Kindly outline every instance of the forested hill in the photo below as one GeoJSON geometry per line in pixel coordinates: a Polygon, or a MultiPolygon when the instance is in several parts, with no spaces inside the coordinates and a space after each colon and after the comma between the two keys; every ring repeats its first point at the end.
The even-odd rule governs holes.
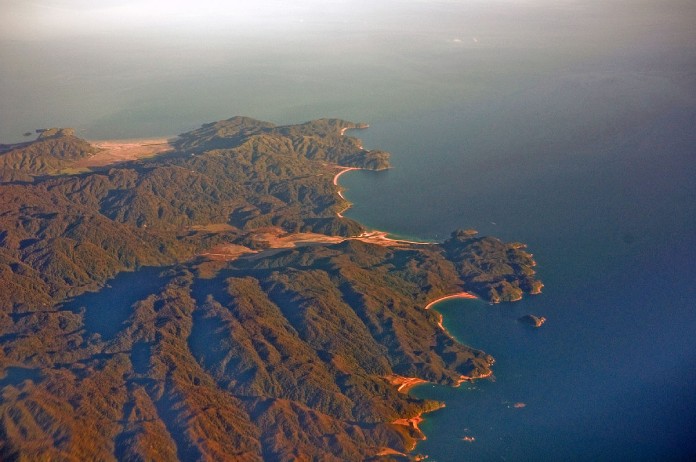
{"type": "Polygon", "coordinates": [[[19,181],[32,181],[34,176],[53,173],[69,166],[76,161],[95,153],[99,150],[92,146],[86,141],[76,137],[73,129],[49,129],[42,131],[36,141],[11,145],[0,145],[0,182],[19,181]]]}
{"type": "MultiPolygon", "coordinates": [[[[0,185],[0,426],[0,460],[323,460],[406,459],[421,433],[407,420],[441,405],[400,394],[396,386],[408,377],[456,386],[461,380],[489,375],[492,357],[458,343],[438,326],[438,314],[423,309],[430,300],[466,289],[492,301],[514,300],[541,287],[533,271],[534,262],[522,245],[458,230],[444,244],[421,244],[356,237],[365,231],[360,224],[335,214],[346,206],[332,181],[340,167],[387,168],[387,153],[363,150],[359,140],[344,135],[345,130],[362,126],[332,118],[284,127],[237,116],[182,135],[173,143],[175,151],[150,159],[124,163],[74,175],[49,175],[37,170],[26,169],[29,180],[8,180],[0,185]]],[[[91,154],[89,144],[69,132],[55,131],[64,160],[91,154]]],[[[46,140],[41,139],[7,152],[32,156],[46,140]]]]}
{"type": "MultiPolygon", "coordinates": [[[[356,125],[337,120],[312,122],[298,127],[271,129],[269,124],[238,116],[183,135],[178,143],[180,151],[155,158],[116,165],[93,172],[74,175],[44,176],[42,168],[24,173],[34,175],[32,183],[21,181],[0,184],[0,276],[5,290],[0,295],[0,303],[12,307],[45,305],[94,287],[120,271],[147,265],[169,264],[189,258],[216,240],[235,240],[242,231],[276,225],[288,231],[311,231],[328,234],[354,235],[364,230],[358,223],[335,215],[347,205],[336,193],[332,178],[339,170],[330,165],[386,168],[388,155],[382,152],[369,152],[360,148],[358,140],[340,135],[341,129],[356,125]],[[195,231],[196,226],[230,224],[226,235],[195,231]],[[311,136],[311,126],[318,125],[325,136],[311,136]]],[[[91,150],[88,143],[63,130],[1,155],[29,159],[56,158],[58,162],[76,158],[91,150]]],[[[45,160],[40,165],[53,165],[53,161],[45,160]]]]}

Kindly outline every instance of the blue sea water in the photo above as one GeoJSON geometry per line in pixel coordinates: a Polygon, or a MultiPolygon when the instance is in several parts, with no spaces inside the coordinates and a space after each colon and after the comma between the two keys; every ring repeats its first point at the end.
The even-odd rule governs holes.
{"type": "MultiPolygon", "coordinates": [[[[542,295],[526,297],[522,302],[492,306],[480,301],[452,300],[435,306],[444,314],[444,326],[460,341],[496,356],[495,377],[453,389],[426,384],[412,391],[415,396],[446,401],[447,407],[428,416],[422,427],[428,439],[416,448],[436,460],[687,460],[696,453],[693,434],[696,423],[696,310],[696,130],[696,108],[672,106],[641,115],[619,112],[620,128],[574,136],[577,129],[547,116],[536,129],[529,122],[501,123],[499,113],[465,106],[455,106],[416,118],[375,125],[362,135],[368,145],[394,151],[393,170],[382,172],[350,172],[340,178],[354,207],[345,214],[376,228],[404,235],[441,239],[456,227],[473,227],[484,233],[527,243],[538,262],[538,273],[546,285],[542,295]],[[537,330],[517,322],[518,317],[530,313],[547,317],[547,323],[537,330]],[[545,133],[533,141],[537,129],[555,133],[552,140],[545,133]],[[499,126],[506,127],[502,132],[486,128],[499,126]]],[[[539,113],[552,109],[557,102],[531,98],[539,113]]],[[[580,103],[598,89],[588,88],[566,96],[580,103]]],[[[512,102],[505,114],[518,110],[512,102]]]]}
{"type": "MultiPolygon", "coordinates": [[[[454,389],[423,384],[414,395],[444,400],[448,407],[428,415],[422,427],[428,438],[416,448],[437,461],[482,460],[674,460],[695,458],[696,421],[696,73],[696,5],[690,0],[641,1],[617,0],[360,1],[350,2],[326,2],[317,18],[303,10],[302,22],[257,24],[244,29],[217,23],[210,27],[118,29],[88,35],[84,26],[62,36],[35,30],[35,21],[0,30],[0,143],[22,141],[24,132],[50,126],[73,126],[87,139],[171,136],[211,121],[242,114],[283,124],[330,116],[371,123],[371,129],[352,133],[363,138],[366,147],[391,151],[393,169],[382,172],[351,171],[340,179],[353,206],[346,215],[376,229],[427,240],[443,240],[454,228],[476,228],[483,234],[528,243],[546,287],[543,293],[517,303],[491,306],[479,301],[454,300],[438,305],[448,330],[459,340],[496,356],[495,378],[454,389]],[[545,316],[548,323],[536,330],[516,322],[519,316],[529,313],[545,316]]],[[[115,280],[111,292],[119,307],[109,322],[123,323],[131,305],[115,280]]],[[[109,337],[110,327],[89,310],[86,315],[94,331],[109,337]]],[[[32,371],[17,370],[17,381],[32,371]]],[[[54,17],[61,8],[42,9],[54,17]]]]}

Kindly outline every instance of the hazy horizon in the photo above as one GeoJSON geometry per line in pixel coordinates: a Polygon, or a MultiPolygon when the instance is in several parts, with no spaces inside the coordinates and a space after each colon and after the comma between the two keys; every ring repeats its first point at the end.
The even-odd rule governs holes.
{"type": "MultiPolygon", "coordinates": [[[[582,0],[318,1],[169,1],[7,0],[0,3],[0,102],[0,144],[25,140],[22,133],[48,127],[75,127],[78,135],[90,140],[170,136],[240,114],[284,125],[330,116],[371,124],[360,135],[366,148],[390,151],[393,168],[379,172],[355,171],[340,177],[351,207],[344,214],[367,227],[425,240],[442,241],[456,228],[474,228],[483,234],[527,244],[538,262],[536,270],[546,285],[542,294],[514,303],[469,310],[455,303],[444,320],[449,332],[496,357],[496,382],[480,381],[455,389],[424,386],[421,390],[447,402],[447,408],[427,416],[421,425],[428,438],[416,448],[439,460],[525,460],[658,460],[696,453],[690,434],[694,425],[696,369],[694,288],[696,235],[696,131],[696,1],[582,0]],[[516,320],[529,312],[549,318],[541,329],[526,329],[516,320]]],[[[155,200],[178,202],[178,191],[151,191],[149,166],[133,196],[103,188],[102,203],[128,206],[143,199],[155,209],[155,200]]],[[[32,239],[5,240],[42,262],[43,230],[18,222],[32,239]]],[[[188,155],[181,165],[205,165],[207,177],[190,183],[200,198],[224,171],[188,155]]],[[[79,185],[80,178],[42,180],[28,187],[39,195],[59,184],[79,185]]],[[[93,304],[111,314],[113,291],[105,290],[93,304]]],[[[88,196],[106,181],[89,182],[77,196],[92,204],[88,196]]],[[[53,209],[29,208],[21,213],[40,221],[53,209]]],[[[186,222],[176,217],[170,228],[151,226],[146,233],[166,233],[186,222]]],[[[227,210],[254,210],[231,198],[227,210]]],[[[62,192],[61,203],[73,205],[73,193],[62,192]]],[[[72,239],[81,232],[67,227],[64,235],[72,239]]]]}
{"type": "Polygon", "coordinates": [[[71,0],[5,1],[0,6],[5,25],[0,33],[0,97],[8,109],[0,114],[0,142],[19,141],[24,131],[50,126],[75,126],[91,137],[174,135],[204,122],[243,114],[285,124],[325,116],[373,120],[385,119],[415,107],[434,108],[456,101],[484,101],[504,89],[512,95],[558,74],[581,74],[587,63],[605,62],[609,79],[613,62],[654,55],[650,62],[634,62],[648,78],[661,73],[663,64],[671,71],[682,69],[683,79],[688,79],[694,60],[691,26],[696,8],[688,2],[566,1],[385,1],[226,2],[207,0],[196,2],[94,2],[71,0]],[[689,59],[682,63],[660,63],[664,48],[684,48],[689,59]]]}

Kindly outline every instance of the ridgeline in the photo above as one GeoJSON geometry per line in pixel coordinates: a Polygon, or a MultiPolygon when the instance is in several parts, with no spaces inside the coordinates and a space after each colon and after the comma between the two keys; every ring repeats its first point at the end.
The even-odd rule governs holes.
{"type": "Polygon", "coordinates": [[[343,168],[388,169],[388,152],[364,150],[359,140],[342,134],[361,125],[330,118],[286,127],[237,116],[184,134],[171,142],[172,150],[155,157],[69,172],[73,164],[100,152],[69,130],[49,130],[34,141],[0,149],[0,417],[0,459],[115,460],[407,460],[421,433],[409,420],[439,407],[442,403],[415,399],[398,390],[398,384],[410,378],[451,385],[490,374],[493,357],[458,343],[438,326],[438,314],[424,308],[430,300],[466,290],[492,302],[511,301],[542,288],[533,271],[534,262],[522,245],[458,230],[441,245],[372,239],[358,222],[336,215],[349,204],[338,195],[332,178],[343,168]],[[110,301],[108,283],[119,296],[110,301]]]}

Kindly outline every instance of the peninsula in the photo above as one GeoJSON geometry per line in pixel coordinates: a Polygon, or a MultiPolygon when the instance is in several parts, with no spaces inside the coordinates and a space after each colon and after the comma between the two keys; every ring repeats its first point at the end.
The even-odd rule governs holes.
{"type": "Polygon", "coordinates": [[[389,153],[366,149],[345,131],[365,126],[331,118],[285,127],[240,116],[208,124],[169,140],[88,143],[69,129],[46,130],[35,140],[0,150],[0,440],[0,459],[185,460],[406,460],[420,457],[410,453],[422,435],[417,425],[421,415],[443,405],[407,395],[408,388],[424,381],[449,385],[490,375],[493,357],[457,342],[438,326],[439,314],[427,309],[433,300],[471,295],[494,302],[511,301],[542,288],[533,271],[534,261],[522,245],[458,229],[443,243],[422,243],[391,239],[340,214],[350,205],[339,192],[337,171],[389,168],[389,153]]]}

